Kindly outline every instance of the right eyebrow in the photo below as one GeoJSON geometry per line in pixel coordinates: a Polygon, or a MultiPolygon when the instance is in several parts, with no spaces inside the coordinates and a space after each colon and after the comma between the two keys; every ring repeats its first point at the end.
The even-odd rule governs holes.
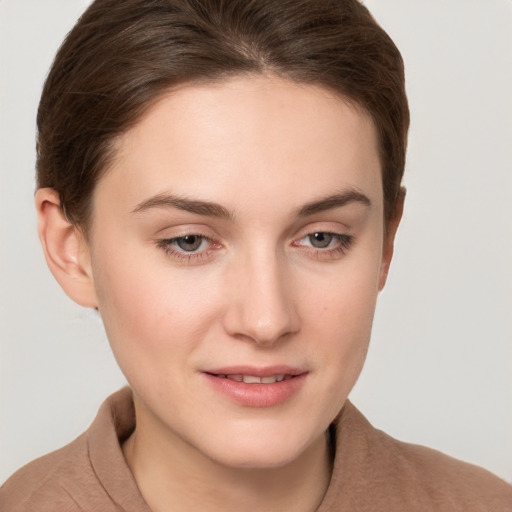
{"type": "Polygon", "coordinates": [[[143,201],[136,206],[132,213],[137,213],[149,210],[155,208],[174,208],[200,215],[226,219],[233,219],[233,214],[224,207],[216,203],[177,196],[169,194],[158,194],[143,201]]]}

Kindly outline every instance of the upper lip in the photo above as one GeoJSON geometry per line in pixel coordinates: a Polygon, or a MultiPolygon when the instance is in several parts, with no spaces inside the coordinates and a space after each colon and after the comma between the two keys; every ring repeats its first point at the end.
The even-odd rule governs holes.
{"type": "Polygon", "coordinates": [[[232,366],[215,368],[203,370],[204,373],[215,375],[244,375],[262,377],[267,377],[277,375],[290,375],[294,376],[303,374],[308,372],[305,370],[297,367],[293,367],[286,365],[279,365],[260,367],[245,365],[241,365],[239,366],[232,366]]]}

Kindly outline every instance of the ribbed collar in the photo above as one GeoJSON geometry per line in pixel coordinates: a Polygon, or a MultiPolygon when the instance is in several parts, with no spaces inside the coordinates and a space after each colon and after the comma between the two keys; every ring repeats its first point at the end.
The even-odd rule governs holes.
{"type": "MultiPolygon", "coordinates": [[[[135,429],[135,414],[131,389],[125,388],[111,396],[104,402],[88,432],[87,441],[90,461],[100,483],[115,504],[124,512],[152,512],[140,492],[123,455],[121,447],[122,443],[135,429]]],[[[335,454],[331,479],[329,486],[317,512],[332,512],[342,510],[348,510],[340,500],[342,496],[356,495],[364,491],[367,474],[365,468],[368,463],[368,442],[365,433],[373,428],[348,400],[333,424],[335,454]]]]}

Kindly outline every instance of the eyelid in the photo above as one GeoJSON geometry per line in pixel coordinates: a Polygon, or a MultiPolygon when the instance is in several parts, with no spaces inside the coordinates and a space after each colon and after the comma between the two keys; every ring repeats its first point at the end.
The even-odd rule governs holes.
{"type": "Polygon", "coordinates": [[[308,222],[303,222],[294,229],[293,230],[292,238],[296,239],[301,238],[311,233],[320,232],[338,234],[346,234],[353,231],[354,228],[352,223],[346,223],[339,219],[330,216],[328,217],[321,217],[309,220],[308,222]]]}
{"type": "Polygon", "coordinates": [[[329,261],[334,261],[344,257],[352,247],[356,237],[351,233],[345,225],[342,229],[338,222],[335,228],[332,223],[316,223],[318,224],[309,225],[300,230],[297,235],[290,244],[298,249],[302,249],[305,253],[318,260],[329,261]],[[304,243],[304,240],[317,233],[321,233],[329,235],[337,239],[337,243],[333,246],[328,246],[324,248],[315,247],[311,244],[304,243]]]}
{"type": "Polygon", "coordinates": [[[177,222],[176,224],[172,223],[167,223],[163,226],[158,228],[158,230],[154,231],[154,236],[169,239],[190,235],[203,236],[211,238],[215,238],[215,235],[211,228],[206,224],[189,222],[191,223],[177,222]],[[169,236],[166,236],[162,233],[169,233],[169,236]]]}
{"type": "Polygon", "coordinates": [[[156,245],[166,253],[169,257],[174,258],[177,262],[198,263],[208,259],[213,255],[212,253],[222,247],[220,243],[212,237],[200,232],[192,230],[181,230],[181,232],[167,237],[163,237],[156,240],[156,245]],[[188,236],[193,236],[201,238],[204,241],[208,242],[208,246],[206,249],[197,251],[188,251],[181,249],[176,245],[176,241],[187,237],[188,236]]]}
{"type": "Polygon", "coordinates": [[[306,234],[305,236],[299,238],[299,240],[303,240],[308,238],[314,235],[321,234],[330,236],[334,238],[335,239],[345,239],[352,238],[352,236],[348,234],[344,233],[339,233],[330,231],[320,230],[316,230],[306,234]]]}
{"type": "MultiPolygon", "coordinates": [[[[346,233],[339,233],[331,231],[323,230],[315,230],[309,232],[302,236],[295,239],[292,243],[294,245],[299,245],[298,242],[306,239],[311,236],[319,233],[331,236],[336,239],[343,241],[345,239],[346,243],[351,243],[355,237],[353,235],[346,233]]],[[[317,249],[323,250],[320,248],[314,248],[317,249]]]]}

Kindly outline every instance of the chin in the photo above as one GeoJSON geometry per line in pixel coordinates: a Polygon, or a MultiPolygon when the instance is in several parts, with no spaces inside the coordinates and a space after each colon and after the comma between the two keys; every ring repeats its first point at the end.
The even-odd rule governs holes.
{"type": "Polygon", "coordinates": [[[215,448],[209,454],[211,458],[228,467],[244,469],[267,469],[283,467],[299,459],[310,447],[321,446],[315,441],[324,440],[324,435],[323,431],[316,435],[306,432],[298,432],[292,433],[289,428],[278,428],[276,432],[262,427],[253,432],[248,432],[228,435],[223,439],[215,443],[215,448]]]}
{"type": "Polygon", "coordinates": [[[302,453],[302,450],[282,450],[277,452],[268,450],[264,453],[260,451],[256,453],[250,450],[243,452],[241,450],[234,454],[230,454],[226,457],[224,453],[221,460],[216,461],[227,467],[242,469],[251,469],[255,470],[262,469],[276,469],[285,467],[298,459],[302,453]]]}

